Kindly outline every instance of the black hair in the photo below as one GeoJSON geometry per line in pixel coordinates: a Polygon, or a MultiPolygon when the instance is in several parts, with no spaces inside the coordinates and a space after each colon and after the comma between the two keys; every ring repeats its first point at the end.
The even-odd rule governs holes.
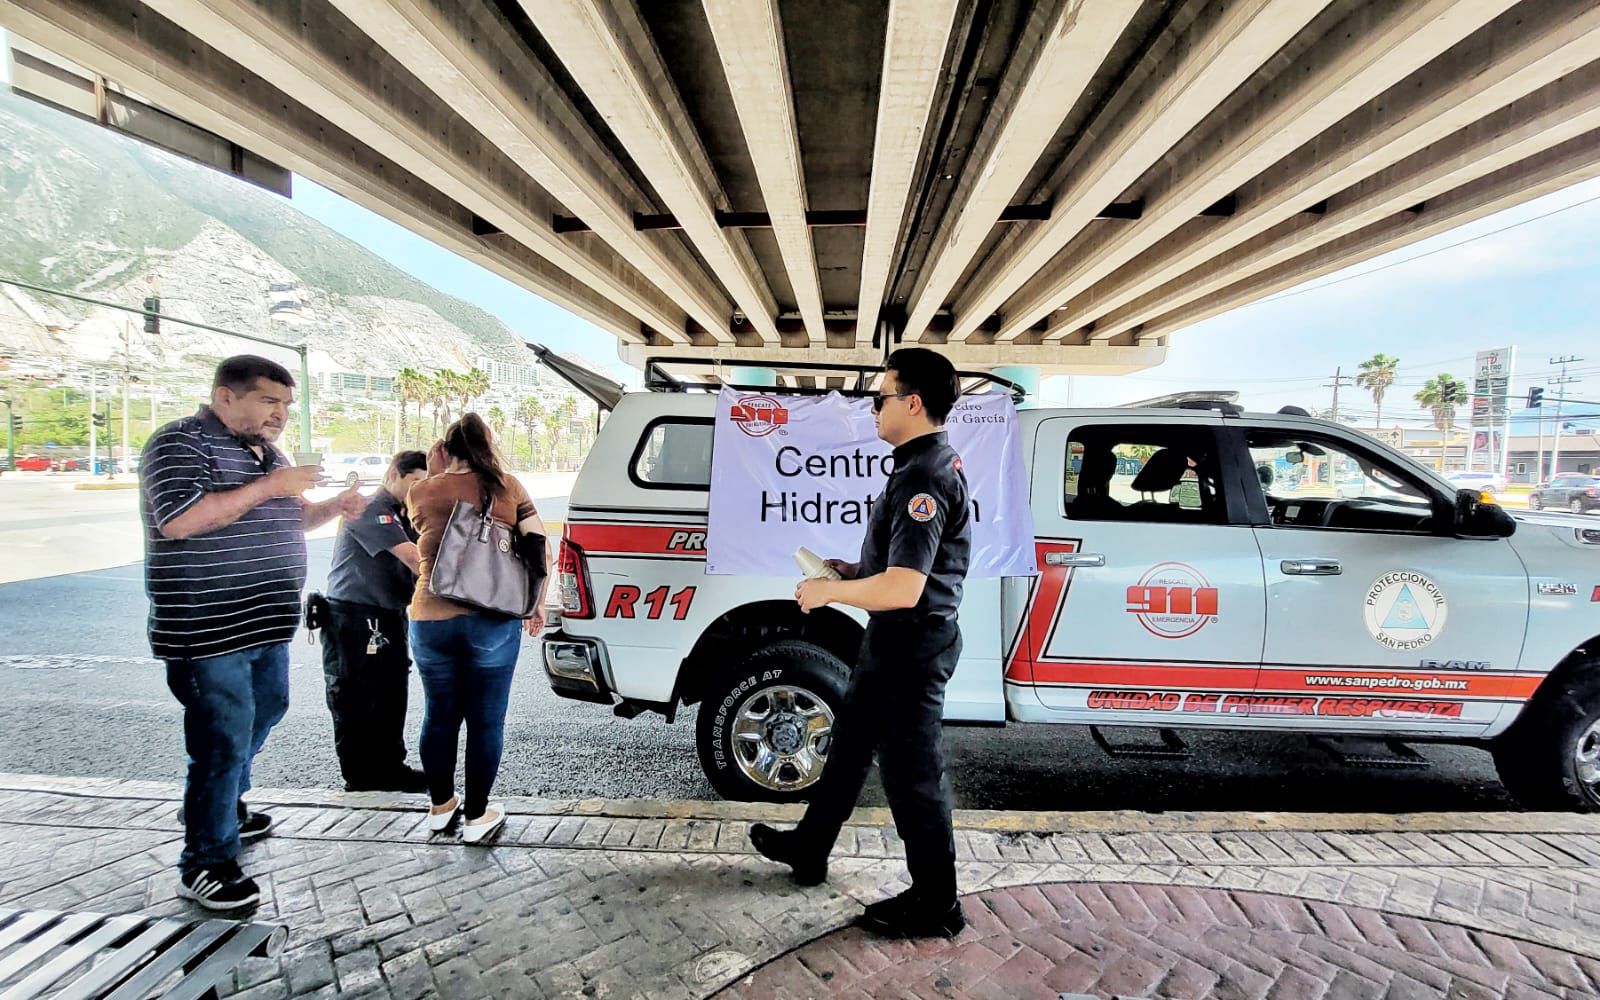
{"type": "Polygon", "coordinates": [[[252,391],[258,379],[266,379],[291,388],[296,386],[294,378],[282,365],[262,357],[251,355],[238,355],[226,359],[219,364],[214,374],[213,389],[225,387],[236,393],[243,394],[252,391]]]}
{"type": "Polygon", "coordinates": [[[925,348],[902,348],[891,353],[885,363],[886,369],[895,372],[900,392],[918,395],[930,419],[938,426],[944,423],[960,394],[959,382],[953,364],[941,354],[925,348]]]}
{"type": "Polygon", "coordinates": [[[427,457],[425,453],[419,450],[402,450],[393,456],[390,463],[389,472],[397,477],[402,478],[415,472],[425,470],[427,465],[427,457]]]}
{"type": "Polygon", "coordinates": [[[495,497],[503,495],[505,473],[493,444],[490,431],[485,421],[477,413],[469,412],[450,425],[443,436],[443,445],[446,455],[463,461],[483,480],[484,484],[495,497]]]}

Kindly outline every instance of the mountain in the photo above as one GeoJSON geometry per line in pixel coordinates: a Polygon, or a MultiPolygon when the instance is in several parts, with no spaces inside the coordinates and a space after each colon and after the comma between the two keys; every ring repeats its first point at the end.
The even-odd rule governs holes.
{"type": "MultiPolygon", "coordinates": [[[[314,359],[327,356],[322,365],[372,374],[391,374],[402,367],[466,369],[482,356],[531,365],[523,340],[493,315],[465,301],[446,295],[308,217],[278,196],[0,89],[0,211],[0,276],[135,306],[158,284],[163,313],[288,344],[310,343],[314,359]]],[[[41,293],[0,285],[0,348],[85,361],[123,355],[125,330],[129,352],[140,364],[175,371],[203,359],[253,349],[249,343],[167,322],[158,337],[146,337],[138,317],[41,293]]]]}

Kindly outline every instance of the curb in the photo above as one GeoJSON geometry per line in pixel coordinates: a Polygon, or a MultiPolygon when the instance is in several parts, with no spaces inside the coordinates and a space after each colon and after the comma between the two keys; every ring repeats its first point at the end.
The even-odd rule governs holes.
{"type": "MultiPolygon", "coordinates": [[[[1477,812],[1388,814],[1340,813],[1083,811],[1079,812],[954,810],[954,828],[1005,834],[1101,833],[1116,834],[1195,832],[1336,832],[1344,833],[1431,832],[1564,833],[1600,835],[1600,814],[1477,812]]],[[[795,822],[804,813],[802,805],[673,799],[555,799],[507,796],[498,798],[519,815],[739,822],[795,822]]],[[[57,776],[0,772],[0,791],[121,799],[182,800],[182,786],[177,783],[57,776]]],[[[327,789],[288,789],[256,788],[249,795],[256,804],[404,812],[418,810],[419,797],[395,793],[350,793],[327,789]]],[[[889,827],[893,822],[889,808],[869,807],[855,809],[848,824],[855,826],[889,827]]]]}
{"type": "Polygon", "coordinates": [[[79,482],[72,487],[76,491],[117,491],[136,490],[140,486],[136,480],[128,482],[107,482],[103,483],[93,482],[79,482]]]}

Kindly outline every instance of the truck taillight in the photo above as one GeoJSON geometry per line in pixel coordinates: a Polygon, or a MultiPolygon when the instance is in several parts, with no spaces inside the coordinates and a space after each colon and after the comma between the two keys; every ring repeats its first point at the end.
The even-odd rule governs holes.
{"type": "Polygon", "coordinates": [[[560,592],[563,616],[576,619],[593,618],[594,612],[591,596],[586,559],[582,549],[567,538],[563,538],[558,556],[557,581],[560,592]]]}
{"type": "Polygon", "coordinates": [[[1600,487],[1590,487],[1585,491],[1588,496],[1600,496],[1600,487]]]}

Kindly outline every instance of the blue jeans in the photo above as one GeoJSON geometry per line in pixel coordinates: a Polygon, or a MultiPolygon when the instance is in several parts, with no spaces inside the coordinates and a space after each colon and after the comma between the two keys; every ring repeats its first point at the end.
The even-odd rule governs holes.
{"type": "Polygon", "coordinates": [[[520,651],[521,621],[471,614],[438,621],[413,621],[410,626],[411,652],[426,695],[419,756],[428,780],[431,800],[436,806],[446,803],[453,797],[459,735],[464,722],[467,730],[463,813],[471,820],[484,814],[502,755],[504,726],[514,671],[520,651]]]}
{"type": "Polygon", "coordinates": [[[184,708],[184,736],[188,764],[184,798],[185,846],[178,864],[181,872],[209,868],[233,860],[240,850],[239,829],[242,796],[251,788],[251,763],[273,727],[288,711],[288,644],[276,644],[237,653],[195,660],[167,660],[167,685],[184,708]]]}

